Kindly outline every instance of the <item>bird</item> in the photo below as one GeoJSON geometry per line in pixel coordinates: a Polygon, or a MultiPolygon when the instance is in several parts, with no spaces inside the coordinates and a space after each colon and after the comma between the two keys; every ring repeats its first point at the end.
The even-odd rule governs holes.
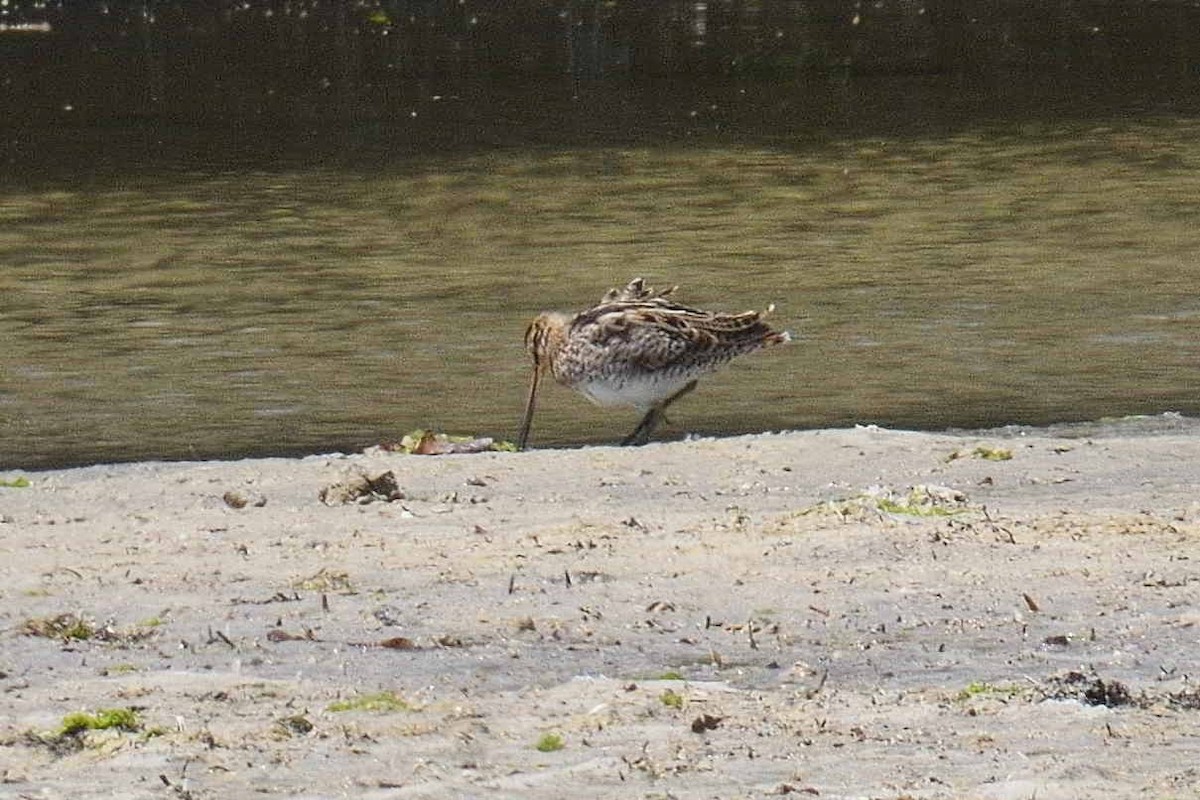
{"type": "Polygon", "coordinates": [[[647,286],[643,278],[633,278],[623,289],[610,289],[594,307],[573,315],[556,312],[541,312],[525,331],[525,347],[534,365],[526,406],[517,440],[517,450],[526,450],[533,418],[536,396],[542,375],[548,371],[558,383],[577,391],[599,406],[631,406],[644,414],[636,428],[622,441],[622,445],[645,444],[671,404],[694,390],[700,377],[715,371],[737,356],[790,341],[790,333],[773,329],[762,319],[774,310],[773,304],[762,312],[727,313],[703,311],[677,303],[670,297],[679,287],[659,291],[647,286]]]}

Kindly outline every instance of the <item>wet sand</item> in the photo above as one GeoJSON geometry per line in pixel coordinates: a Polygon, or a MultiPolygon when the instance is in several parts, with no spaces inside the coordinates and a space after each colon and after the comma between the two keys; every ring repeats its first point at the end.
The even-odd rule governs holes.
{"type": "Polygon", "coordinates": [[[28,473],[29,487],[0,489],[0,796],[17,798],[454,797],[673,797],[976,798],[1187,797],[1200,780],[1200,697],[1193,679],[1200,650],[1200,584],[1195,563],[1200,526],[1200,436],[1181,434],[1081,437],[928,434],[860,428],[608,448],[426,457],[382,453],[226,462],[128,464],[28,473]],[[395,498],[339,502],[325,487],[393,471],[395,498]],[[59,735],[65,715],[133,708],[132,727],[59,735]]]}

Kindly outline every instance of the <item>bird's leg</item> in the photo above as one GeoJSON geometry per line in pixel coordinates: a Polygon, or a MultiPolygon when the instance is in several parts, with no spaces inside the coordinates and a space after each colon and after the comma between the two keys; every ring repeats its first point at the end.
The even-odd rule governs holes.
{"type": "Polygon", "coordinates": [[[698,381],[692,381],[661,403],[655,405],[648,411],[631,434],[622,441],[622,446],[641,445],[647,442],[654,429],[663,418],[666,408],[674,402],[695,389],[698,381]]]}
{"type": "Polygon", "coordinates": [[[647,412],[632,433],[627,436],[621,443],[622,446],[628,446],[645,444],[654,428],[658,423],[663,413],[658,406],[654,406],[647,412]]]}

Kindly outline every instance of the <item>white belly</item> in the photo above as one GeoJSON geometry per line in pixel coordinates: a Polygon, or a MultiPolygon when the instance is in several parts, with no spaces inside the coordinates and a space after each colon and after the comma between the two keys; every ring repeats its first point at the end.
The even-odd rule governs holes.
{"type": "Polygon", "coordinates": [[[573,387],[594,403],[604,407],[623,406],[631,406],[639,409],[646,410],[672,396],[691,381],[687,376],[672,380],[660,376],[619,381],[611,380],[584,381],[573,387]]]}

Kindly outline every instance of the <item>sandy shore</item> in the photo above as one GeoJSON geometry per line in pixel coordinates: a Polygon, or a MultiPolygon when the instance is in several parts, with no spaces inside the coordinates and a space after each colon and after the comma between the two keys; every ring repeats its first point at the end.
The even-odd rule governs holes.
{"type": "Polygon", "coordinates": [[[1041,433],[1003,439],[858,429],[566,451],[427,457],[383,454],[224,462],[119,465],[26,474],[29,487],[0,489],[0,798],[477,797],[733,798],[789,795],[837,798],[1195,798],[1200,779],[1200,694],[1194,681],[1200,649],[1200,438],[1189,434],[1060,439],[1041,433]],[[320,501],[325,487],[393,471],[398,489],[391,500],[320,501]],[[62,734],[64,716],[133,708],[128,727],[62,734]]]}

